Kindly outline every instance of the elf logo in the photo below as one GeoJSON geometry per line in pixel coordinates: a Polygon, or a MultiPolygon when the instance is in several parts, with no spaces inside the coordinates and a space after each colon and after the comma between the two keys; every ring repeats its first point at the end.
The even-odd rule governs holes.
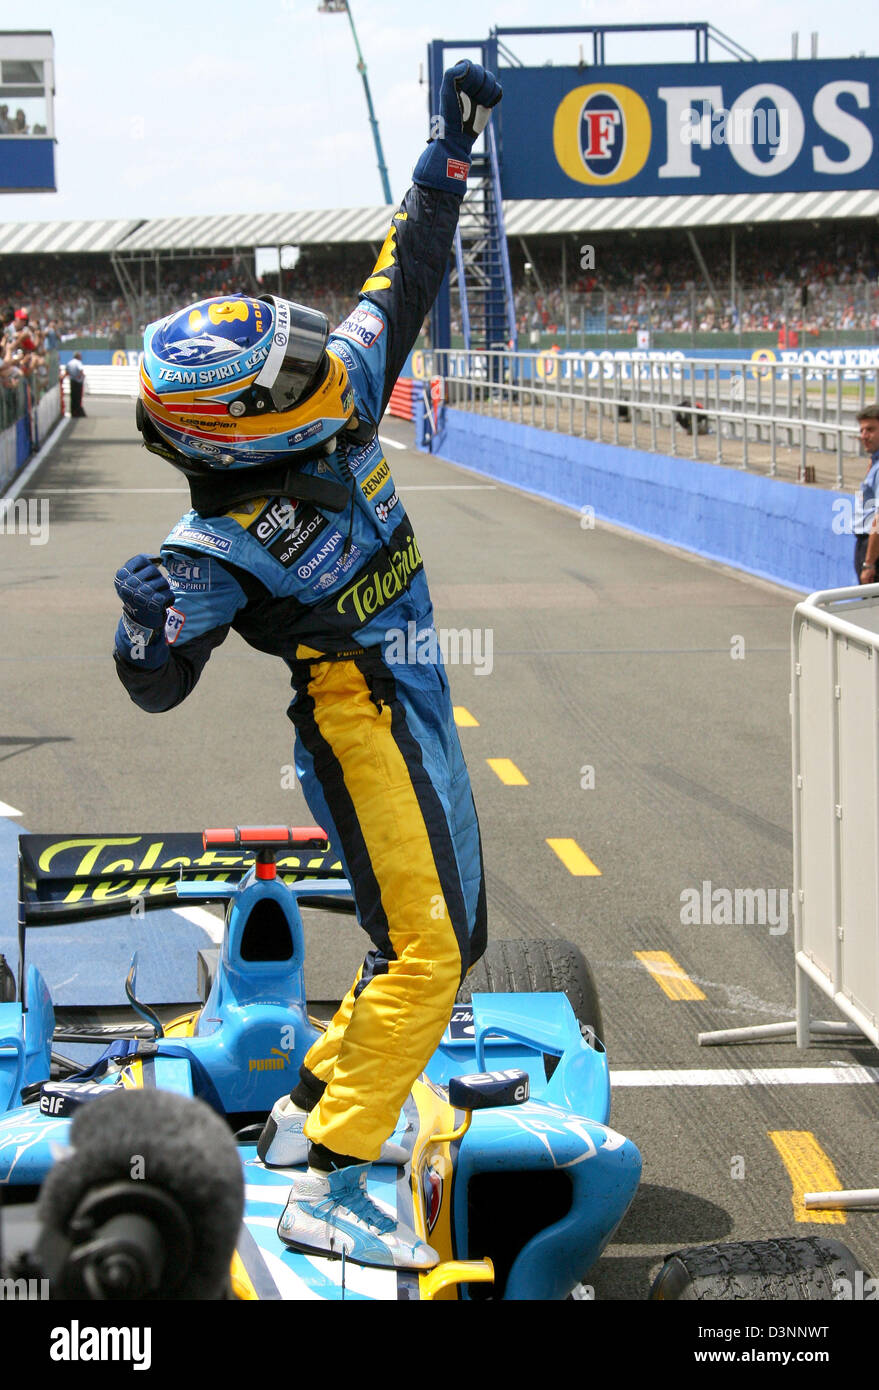
{"type": "Polygon", "coordinates": [[[617,84],[592,84],[576,88],[567,94],[557,108],[553,129],[553,141],[556,158],[566,174],[577,182],[591,184],[608,184],[625,182],[636,176],[643,168],[650,152],[652,130],[648,108],[640,95],[630,88],[617,84]]]}

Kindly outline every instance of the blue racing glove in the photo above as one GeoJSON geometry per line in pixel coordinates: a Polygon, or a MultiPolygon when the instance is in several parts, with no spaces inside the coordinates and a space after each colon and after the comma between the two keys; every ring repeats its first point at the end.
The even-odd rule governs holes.
{"type": "Polygon", "coordinates": [[[117,628],[115,642],[117,653],[127,662],[139,662],[146,668],[155,668],[164,664],[168,657],[168,647],[165,637],[166,610],[173,603],[174,595],[170,585],[153,560],[143,553],[133,557],[117,571],[114,582],[116,590],[123,604],[123,614],[117,628]]]}
{"type": "Polygon", "coordinates": [[[464,195],[472,145],[487,123],[492,109],[502,98],[502,88],[493,74],[478,64],[463,59],[444,74],[440,94],[440,113],[431,118],[430,142],[416,164],[412,180],[418,184],[464,195]]]}

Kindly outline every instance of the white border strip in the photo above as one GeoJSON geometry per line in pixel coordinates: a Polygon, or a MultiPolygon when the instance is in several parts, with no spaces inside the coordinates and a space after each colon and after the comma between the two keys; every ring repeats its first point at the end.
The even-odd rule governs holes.
{"type": "Polygon", "coordinates": [[[658,1070],[610,1071],[611,1088],[630,1088],[697,1087],[720,1086],[730,1087],[756,1085],[772,1086],[789,1085],[833,1085],[876,1084],[879,1080],[879,1068],[853,1065],[844,1065],[839,1067],[789,1068],[658,1070]]]}

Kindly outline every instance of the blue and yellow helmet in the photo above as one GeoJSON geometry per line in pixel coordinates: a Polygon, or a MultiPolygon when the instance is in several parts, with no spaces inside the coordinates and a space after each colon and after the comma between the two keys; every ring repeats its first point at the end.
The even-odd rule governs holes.
{"type": "Polygon", "coordinates": [[[326,444],[343,429],[354,412],[354,398],[344,365],[326,346],[330,326],[325,314],[274,296],[205,299],[146,327],[141,368],[138,422],[147,438],[150,424],[174,454],[183,455],[179,465],[200,471],[227,471],[282,460],[285,456],[326,444]]]}

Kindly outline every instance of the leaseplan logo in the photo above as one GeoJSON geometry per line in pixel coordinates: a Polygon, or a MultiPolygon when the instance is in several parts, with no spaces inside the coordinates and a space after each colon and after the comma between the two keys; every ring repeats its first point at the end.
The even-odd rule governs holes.
{"type": "Polygon", "coordinates": [[[618,84],[593,84],[576,88],[567,94],[557,108],[553,128],[553,142],[556,159],[565,173],[575,181],[592,185],[624,183],[635,177],[643,168],[650,152],[652,129],[648,109],[642,97],[632,89],[618,84]]]}

